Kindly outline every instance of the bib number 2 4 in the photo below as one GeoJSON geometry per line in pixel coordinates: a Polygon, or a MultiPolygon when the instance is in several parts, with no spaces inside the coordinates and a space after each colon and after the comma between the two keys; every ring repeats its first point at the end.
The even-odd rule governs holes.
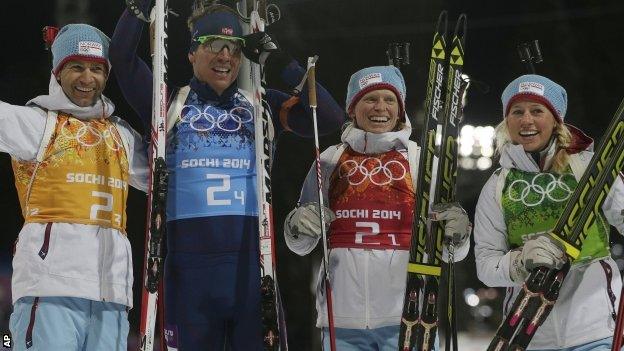
{"type": "Polygon", "coordinates": [[[215,181],[221,184],[207,186],[206,192],[207,205],[212,206],[216,206],[231,205],[232,201],[240,201],[241,205],[245,205],[244,190],[239,191],[235,190],[232,195],[231,190],[231,185],[230,176],[226,174],[206,174],[206,179],[215,181]]]}

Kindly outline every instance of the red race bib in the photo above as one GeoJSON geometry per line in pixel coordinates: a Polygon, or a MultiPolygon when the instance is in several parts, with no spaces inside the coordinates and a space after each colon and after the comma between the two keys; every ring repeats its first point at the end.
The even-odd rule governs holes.
{"type": "Polygon", "coordinates": [[[392,249],[409,250],[415,198],[410,171],[409,162],[403,154],[395,150],[378,155],[359,154],[348,147],[341,156],[335,169],[330,178],[329,203],[337,218],[331,223],[329,239],[330,247],[380,249],[392,249]]]}

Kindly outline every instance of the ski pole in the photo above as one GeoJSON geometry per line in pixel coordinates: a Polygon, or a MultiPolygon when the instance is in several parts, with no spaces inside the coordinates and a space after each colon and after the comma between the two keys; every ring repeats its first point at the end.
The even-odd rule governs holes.
{"type": "Polygon", "coordinates": [[[326,300],[330,339],[330,347],[331,351],[336,351],[334,322],[333,319],[333,311],[331,289],[328,264],[329,264],[329,255],[327,243],[327,238],[325,230],[326,224],[324,210],[324,202],[322,188],[322,183],[318,126],[317,121],[317,103],[316,94],[315,71],[315,64],[318,57],[308,57],[308,81],[309,105],[312,111],[314,134],[316,158],[317,181],[319,201],[319,214],[321,225],[323,248],[324,286],[325,284],[326,300]]]}
{"type": "Polygon", "coordinates": [[[536,74],[534,63],[541,63],[543,60],[538,40],[533,40],[532,42],[528,42],[522,43],[517,46],[518,53],[522,62],[525,63],[528,72],[532,74],[536,74]]]}
{"type": "MultiPolygon", "coordinates": [[[[624,330],[623,331],[624,323],[624,288],[621,291],[617,317],[617,322],[615,327],[612,346],[611,351],[620,351],[622,347],[623,338],[624,330]]],[[[624,210],[623,213],[624,215],[624,210]]]]}
{"type": "MultiPolygon", "coordinates": [[[[458,351],[457,327],[456,304],[456,296],[455,273],[454,269],[455,263],[455,240],[449,240],[444,244],[447,246],[448,256],[448,261],[446,273],[447,291],[447,324],[445,350],[451,350],[458,351]]],[[[461,74],[460,103],[460,114],[457,118],[458,125],[463,118],[463,109],[466,105],[468,89],[472,83],[470,78],[467,74],[463,73],[461,74]]]]}
{"type": "Polygon", "coordinates": [[[386,52],[386,55],[388,59],[388,64],[396,67],[400,69],[404,66],[410,64],[409,52],[410,42],[405,42],[403,43],[390,43],[386,52]]]}

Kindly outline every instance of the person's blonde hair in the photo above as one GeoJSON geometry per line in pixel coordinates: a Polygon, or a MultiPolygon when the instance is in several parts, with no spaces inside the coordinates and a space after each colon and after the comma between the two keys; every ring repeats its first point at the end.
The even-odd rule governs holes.
{"type": "MultiPolygon", "coordinates": [[[[556,150],[556,154],[551,165],[550,170],[559,173],[563,173],[567,168],[569,164],[569,155],[567,150],[572,141],[572,134],[565,124],[555,121],[555,128],[552,134],[555,136],[556,150]]],[[[512,141],[508,130],[506,118],[495,127],[495,138],[496,154],[500,156],[500,152],[506,145],[512,143],[512,141]]]]}

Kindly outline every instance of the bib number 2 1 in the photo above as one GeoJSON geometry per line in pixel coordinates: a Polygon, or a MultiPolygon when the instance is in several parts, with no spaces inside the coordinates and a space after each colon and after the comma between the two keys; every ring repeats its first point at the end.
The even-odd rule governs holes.
{"type": "MultiPolygon", "coordinates": [[[[381,242],[371,242],[372,237],[376,236],[380,234],[380,228],[379,223],[373,222],[356,222],[355,225],[358,230],[355,235],[355,244],[364,244],[364,237],[371,237],[365,244],[374,244],[381,245],[381,242]],[[367,231],[361,231],[360,227],[361,228],[367,228],[367,231]]],[[[396,240],[396,234],[386,234],[389,238],[391,242],[391,245],[395,246],[399,246],[396,240]]]]}

